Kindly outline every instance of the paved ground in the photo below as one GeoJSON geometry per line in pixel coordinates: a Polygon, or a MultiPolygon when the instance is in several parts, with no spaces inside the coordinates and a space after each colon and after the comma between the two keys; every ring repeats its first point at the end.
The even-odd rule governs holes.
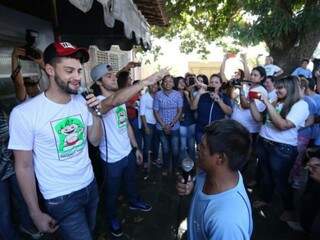
{"type": "MultiPolygon", "coordinates": [[[[128,209],[124,199],[122,202],[120,211],[120,215],[123,223],[125,235],[119,239],[123,240],[132,239],[143,240],[171,240],[175,239],[174,230],[177,225],[177,218],[179,214],[179,223],[184,220],[187,215],[188,207],[190,202],[190,198],[179,198],[175,191],[175,178],[171,177],[162,177],[159,170],[154,167],[148,180],[144,180],[141,173],[139,177],[139,184],[143,198],[150,202],[154,208],[151,213],[145,213],[133,212],[128,209]],[[181,201],[180,212],[179,211],[179,201],[181,201]]],[[[256,212],[254,212],[254,232],[252,240],[304,240],[308,238],[302,233],[293,231],[284,223],[279,220],[280,210],[276,208],[271,211],[267,212],[267,218],[263,218],[256,212]]],[[[103,220],[99,220],[97,236],[99,240],[108,239],[114,239],[107,236],[103,222],[103,220]]]]}
{"type": "MultiPolygon", "coordinates": [[[[175,178],[171,177],[162,177],[159,170],[154,166],[148,179],[145,181],[141,172],[138,180],[141,194],[144,199],[152,204],[153,210],[149,213],[141,213],[128,210],[124,197],[120,202],[119,216],[122,221],[125,234],[122,238],[117,238],[117,240],[171,240],[175,239],[174,231],[177,224],[177,219],[179,214],[179,223],[184,220],[187,214],[190,198],[179,198],[175,191],[175,178]],[[179,213],[179,201],[181,201],[179,213]]],[[[279,220],[279,211],[276,207],[272,212],[268,212],[267,218],[263,218],[254,211],[254,232],[252,240],[307,240],[306,236],[302,233],[293,231],[284,223],[279,220]]],[[[108,235],[104,220],[103,196],[101,196],[100,207],[98,213],[97,230],[95,239],[101,240],[114,239],[108,235]]],[[[42,239],[52,239],[50,236],[42,239]]]]}

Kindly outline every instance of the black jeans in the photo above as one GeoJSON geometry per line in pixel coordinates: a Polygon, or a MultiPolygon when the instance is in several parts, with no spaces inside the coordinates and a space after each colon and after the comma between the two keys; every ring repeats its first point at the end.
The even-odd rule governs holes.
{"type": "Polygon", "coordinates": [[[297,155],[297,147],[291,145],[270,141],[260,136],[259,137],[257,143],[258,169],[261,176],[259,186],[261,200],[270,203],[272,200],[274,189],[276,189],[280,195],[282,200],[283,206],[285,210],[293,210],[293,192],[288,180],[290,172],[293,166],[295,159],[297,155]]]}

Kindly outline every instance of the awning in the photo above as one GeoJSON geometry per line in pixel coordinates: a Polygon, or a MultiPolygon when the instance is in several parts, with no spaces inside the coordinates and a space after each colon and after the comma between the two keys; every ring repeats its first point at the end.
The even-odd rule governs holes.
{"type": "MultiPolygon", "coordinates": [[[[82,17],[81,15],[76,21],[78,22],[76,29],[78,31],[72,31],[73,35],[86,32],[89,34],[88,38],[83,35],[84,39],[82,41],[86,42],[90,40],[90,33],[89,29],[84,29],[85,26],[101,33],[101,40],[95,44],[102,50],[110,47],[103,43],[104,36],[103,32],[103,28],[111,28],[107,30],[116,38],[119,38],[118,34],[121,32],[121,27],[126,38],[130,40],[130,44],[119,44],[122,49],[132,48],[131,44],[142,45],[145,49],[149,49],[151,47],[151,43],[149,29],[149,25],[144,17],[131,0],[68,0],[71,4],[84,13],[82,17]],[[104,22],[105,26],[100,26],[99,20],[104,22]],[[115,31],[109,31],[115,27],[115,31]],[[100,16],[102,10],[102,19],[100,16]],[[92,27],[88,25],[92,23],[92,27]]],[[[70,33],[70,29],[74,23],[69,17],[69,8],[67,12],[65,4],[60,4],[58,7],[58,13],[59,23],[61,30],[63,40],[70,40],[71,36],[68,34],[64,34],[65,32],[70,33]]]]}
{"type": "MultiPolygon", "coordinates": [[[[113,45],[119,45],[122,50],[130,50],[135,45],[140,45],[145,49],[151,48],[149,25],[144,15],[145,8],[140,12],[139,7],[131,0],[38,0],[1,0],[0,4],[31,15],[43,19],[53,22],[54,18],[59,26],[55,29],[60,35],[62,40],[72,42],[77,45],[87,47],[90,45],[96,45],[102,50],[108,50],[113,45]]],[[[163,0],[146,0],[150,4],[147,6],[157,6],[154,10],[156,13],[158,10],[158,2],[163,0]]]]}

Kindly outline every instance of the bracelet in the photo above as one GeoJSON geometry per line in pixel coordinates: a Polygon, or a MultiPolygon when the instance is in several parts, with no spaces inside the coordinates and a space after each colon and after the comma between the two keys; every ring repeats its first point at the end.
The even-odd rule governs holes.
{"type": "Polygon", "coordinates": [[[12,80],[15,80],[16,76],[18,75],[21,70],[21,66],[19,64],[12,73],[10,77],[11,77],[12,80]]]}

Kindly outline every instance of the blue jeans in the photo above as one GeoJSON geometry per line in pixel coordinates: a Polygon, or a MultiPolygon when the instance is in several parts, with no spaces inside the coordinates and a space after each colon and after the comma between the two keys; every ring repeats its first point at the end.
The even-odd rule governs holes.
{"type": "Polygon", "coordinates": [[[27,230],[31,230],[35,228],[29,214],[27,206],[24,200],[20,191],[15,174],[8,178],[3,181],[0,181],[0,239],[5,240],[13,240],[20,239],[18,234],[14,228],[12,224],[12,217],[10,196],[12,196],[15,204],[15,208],[18,214],[20,224],[27,230]]]}
{"type": "Polygon", "coordinates": [[[156,129],[155,124],[150,124],[148,123],[147,125],[151,132],[149,135],[144,132],[143,137],[144,142],[143,147],[143,158],[145,163],[148,162],[148,156],[149,156],[148,152],[151,150],[153,154],[153,158],[156,159],[158,158],[158,155],[160,143],[159,138],[156,132],[156,129]]]}
{"type": "Polygon", "coordinates": [[[106,182],[105,186],[106,188],[105,192],[106,214],[107,224],[111,225],[110,224],[112,219],[116,218],[117,204],[117,198],[120,190],[122,178],[124,178],[126,188],[128,196],[130,202],[135,202],[138,198],[136,186],[136,158],[132,150],[129,155],[118,161],[114,163],[107,163],[101,159],[103,165],[105,166],[106,182]]]}
{"type": "Polygon", "coordinates": [[[180,125],[180,158],[181,160],[187,157],[188,155],[194,162],[195,160],[195,124],[191,124],[193,125],[185,126],[180,125]]]}
{"type": "Polygon", "coordinates": [[[260,196],[263,201],[270,203],[272,200],[274,189],[276,188],[281,197],[284,209],[287,210],[293,210],[293,193],[288,180],[290,172],[293,166],[295,159],[297,155],[297,147],[291,145],[273,142],[263,138],[259,136],[257,144],[258,167],[261,177],[259,182],[260,186],[260,196]]]}
{"type": "Polygon", "coordinates": [[[134,133],[139,149],[142,149],[142,134],[140,129],[139,128],[139,124],[138,117],[135,118],[131,120],[129,120],[130,123],[133,129],[134,133]]]}
{"type": "Polygon", "coordinates": [[[196,129],[195,132],[195,137],[197,144],[200,144],[202,139],[202,137],[204,134],[204,132],[202,130],[198,129],[196,129]]]}
{"type": "Polygon", "coordinates": [[[162,143],[163,159],[163,167],[166,171],[169,167],[169,163],[170,155],[171,152],[172,161],[172,165],[173,169],[177,170],[180,165],[179,156],[179,128],[178,130],[174,130],[168,135],[162,130],[157,130],[158,134],[159,134],[161,145],[162,143]]]}
{"type": "Polygon", "coordinates": [[[62,238],[68,240],[89,240],[93,239],[92,233],[95,227],[96,221],[96,215],[99,199],[99,195],[97,187],[96,181],[94,180],[86,187],[80,190],[73,192],[72,193],[54,198],[53,199],[45,200],[45,204],[49,214],[51,216],[58,222],[59,226],[59,232],[62,238]]]}

